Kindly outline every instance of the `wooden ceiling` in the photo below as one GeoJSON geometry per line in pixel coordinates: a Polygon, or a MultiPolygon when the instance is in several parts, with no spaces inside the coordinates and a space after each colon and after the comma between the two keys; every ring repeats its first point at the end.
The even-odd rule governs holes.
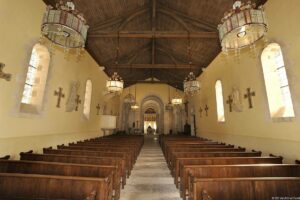
{"type": "MultiPolygon", "coordinates": [[[[192,60],[192,71],[199,76],[202,72],[201,68],[206,68],[221,51],[217,30],[218,25],[225,12],[232,7],[233,0],[73,0],[78,10],[83,13],[90,27],[86,48],[100,66],[105,66],[105,71],[109,76],[116,70],[124,80],[126,86],[149,79],[154,78],[158,79],[175,87],[182,89],[182,83],[190,70],[189,60],[192,60]],[[118,43],[119,43],[119,56],[118,66],[116,66],[116,59],[118,43]],[[188,53],[189,39],[190,37],[191,57],[188,53]]],[[[43,0],[47,4],[55,5],[56,0],[43,0]]],[[[252,0],[259,5],[263,4],[268,0],[252,0]]],[[[144,82],[152,82],[148,80],[144,82]]]]}

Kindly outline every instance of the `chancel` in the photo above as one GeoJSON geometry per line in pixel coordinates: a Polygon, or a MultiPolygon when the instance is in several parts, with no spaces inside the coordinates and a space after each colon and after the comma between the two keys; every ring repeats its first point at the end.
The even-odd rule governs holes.
{"type": "Polygon", "coordinates": [[[1,40],[0,58],[0,200],[60,200],[235,200],[300,199],[300,67],[300,51],[299,0],[125,0],[0,0],[1,40]]]}

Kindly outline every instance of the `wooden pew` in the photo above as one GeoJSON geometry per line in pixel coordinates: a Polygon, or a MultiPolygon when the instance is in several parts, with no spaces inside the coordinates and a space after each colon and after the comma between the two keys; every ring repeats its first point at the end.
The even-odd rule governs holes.
{"type": "Polygon", "coordinates": [[[300,196],[300,177],[256,177],[254,178],[214,178],[198,179],[194,179],[193,182],[190,193],[190,200],[255,200],[259,200],[276,199],[276,197],[279,199],[293,199],[294,197],[299,198],[300,196]]]}
{"type": "Polygon", "coordinates": [[[107,179],[99,178],[74,177],[62,176],[38,175],[26,174],[0,173],[0,200],[9,199],[35,200],[40,199],[52,199],[60,200],[58,199],[87,200],[108,200],[104,191],[106,191],[106,185],[107,179]]]}
{"type": "Polygon", "coordinates": [[[185,154],[205,152],[244,152],[247,150],[244,148],[177,148],[175,149],[171,149],[168,151],[166,156],[165,156],[167,163],[170,163],[171,161],[172,156],[180,154],[185,154]]]}
{"type": "Polygon", "coordinates": [[[4,160],[3,160],[0,160],[0,173],[8,173],[31,174],[49,175],[62,176],[68,176],[85,177],[100,178],[107,179],[107,184],[105,193],[107,194],[107,199],[111,200],[114,192],[114,198],[117,199],[120,197],[120,186],[118,176],[116,176],[117,172],[116,167],[112,166],[87,165],[81,164],[59,163],[51,162],[29,161],[4,160]],[[113,186],[116,182],[119,186],[118,190],[113,191],[113,186]]]}
{"type": "Polygon", "coordinates": [[[186,165],[224,165],[245,164],[282,164],[282,157],[206,157],[204,158],[180,158],[176,160],[176,166],[180,166],[175,170],[174,175],[174,183],[178,186],[179,179],[182,175],[183,167],[186,165]]]}
{"type": "Polygon", "coordinates": [[[127,148],[132,149],[130,150],[136,153],[136,159],[140,151],[139,147],[132,145],[134,146],[127,145],[129,146],[125,145],[118,145],[111,143],[94,143],[82,142],[80,143],[69,143],[68,146],[72,147],[76,146],[80,146],[96,148],[111,148],[118,149],[127,148]]]}
{"type": "Polygon", "coordinates": [[[174,171],[179,170],[179,166],[176,161],[177,159],[182,158],[187,158],[212,157],[257,157],[261,156],[261,152],[208,152],[190,153],[191,152],[185,153],[180,152],[178,153],[173,153],[171,156],[170,162],[169,164],[171,171],[176,172],[174,171]]]}
{"type": "Polygon", "coordinates": [[[124,169],[122,165],[122,163],[120,159],[105,157],[98,157],[80,156],[64,155],[42,154],[24,153],[20,153],[20,160],[35,161],[56,162],[68,163],[81,164],[89,164],[103,166],[101,165],[108,166],[112,166],[116,167],[117,170],[118,182],[116,182],[114,188],[119,191],[120,185],[121,182],[123,189],[126,183],[126,174],[124,173],[124,169]]]}
{"type": "Polygon", "coordinates": [[[48,148],[44,148],[43,151],[44,154],[60,154],[71,155],[78,156],[76,155],[82,156],[86,156],[105,157],[114,157],[122,159],[122,162],[124,162],[126,174],[127,174],[127,177],[129,177],[131,169],[133,168],[133,162],[129,156],[124,153],[120,152],[105,152],[95,151],[79,150],[61,149],[55,150],[57,149],[48,148]]]}
{"type": "Polygon", "coordinates": [[[212,178],[223,178],[246,177],[300,177],[300,165],[288,164],[255,164],[247,165],[242,165],[187,165],[183,166],[182,175],[180,181],[180,191],[183,199],[187,199],[185,197],[189,195],[188,193],[190,185],[192,184],[192,179],[212,178]]]}
{"type": "Polygon", "coordinates": [[[134,164],[137,158],[139,152],[135,152],[133,149],[125,147],[120,148],[102,147],[88,146],[84,146],[76,145],[78,146],[73,146],[57,145],[57,149],[62,149],[79,150],[97,151],[112,152],[123,152],[130,156],[132,158],[133,158],[134,164]]]}

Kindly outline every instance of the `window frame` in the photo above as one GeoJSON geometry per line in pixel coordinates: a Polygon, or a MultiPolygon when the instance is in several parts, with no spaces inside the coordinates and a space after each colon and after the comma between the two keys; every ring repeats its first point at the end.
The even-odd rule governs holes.
{"type": "Polygon", "coordinates": [[[220,123],[224,123],[226,122],[225,111],[224,99],[223,90],[223,85],[221,80],[219,78],[215,83],[215,96],[216,104],[217,118],[217,122],[220,123]],[[220,111],[219,109],[221,109],[221,113],[220,111]],[[223,119],[220,118],[222,117],[223,119]],[[217,88],[218,87],[220,88],[217,88]]]}

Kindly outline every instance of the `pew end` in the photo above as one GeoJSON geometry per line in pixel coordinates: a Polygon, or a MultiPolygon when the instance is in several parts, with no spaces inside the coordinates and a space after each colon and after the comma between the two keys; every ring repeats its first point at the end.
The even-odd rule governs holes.
{"type": "Polygon", "coordinates": [[[21,156],[23,154],[32,154],[33,152],[33,150],[31,150],[27,152],[20,152],[19,156],[20,155],[21,156]]]}
{"type": "Polygon", "coordinates": [[[46,148],[43,148],[43,149],[44,154],[46,150],[50,150],[53,149],[51,145],[50,147],[46,148]]]}
{"type": "Polygon", "coordinates": [[[65,146],[64,144],[60,145],[57,145],[57,147],[58,149],[65,146]]]}
{"type": "Polygon", "coordinates": [[[238,146],[238,149],[246,150],[246,148],[244,147],[238,146]]]}
{"type": "Polygon", "coordinates": [[[281,156],[277,156],[273,154],[269,154],[270,157],[277,157],[282,159],[283,161],[283,157],[281,156]]]}
{"type": "Polygon", "coordinates": [[[9,160],[11,156],[9,155],[7,155],[3,157],[0,157],[0,160],[9,160]]]}

